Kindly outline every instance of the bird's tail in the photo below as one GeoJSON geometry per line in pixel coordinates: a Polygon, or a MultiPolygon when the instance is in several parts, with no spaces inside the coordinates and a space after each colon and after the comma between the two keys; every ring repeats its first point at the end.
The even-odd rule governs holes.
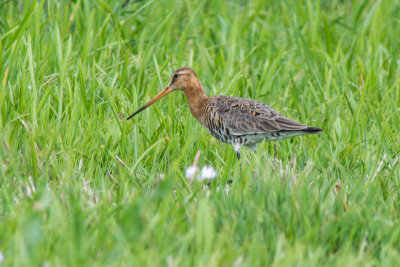
{"type": "Polygon", "coordinates": [[[306,128],[295,130],[279,130],[280,138],[276,140],[279,140],[293,137],[298,136],[309,134],[317,134],[323,130],[324,129],[313,127],[306,127],[306,128]]]}
{"type": "Polygon", "coordinates": [[[323,131],[323,129],[315,127],[308,127],[306,128],[301,130],[302,132],[311,133],[318,133],[322,131],[323,131]]]}

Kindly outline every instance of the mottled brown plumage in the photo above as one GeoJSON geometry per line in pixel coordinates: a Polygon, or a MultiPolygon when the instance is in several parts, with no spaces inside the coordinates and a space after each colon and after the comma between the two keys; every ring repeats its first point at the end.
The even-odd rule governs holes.
{"type": "Polygon", "coordinates": [[[301,135],[321,132],[321,128],[310,127],[289,119],[283,116],[263,103],[253,100],[242,98],[237,98],[220,95],[208,98],[195,72],[187,67],[176,70],[172,75],[169,85],[146,104],[127,118],[129,119],[174,90],[182,90],[185,94],[188,101],[191,112],[196,119],[217,139],[233,146],[238,158],[240,158],[240,148],[244,145],[256,151],[258,143],[264,141],[274,141],[301,135]]]}

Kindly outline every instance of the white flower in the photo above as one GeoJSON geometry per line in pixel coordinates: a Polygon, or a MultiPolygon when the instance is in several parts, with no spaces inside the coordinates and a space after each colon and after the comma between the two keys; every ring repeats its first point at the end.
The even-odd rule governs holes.
{"type": "Polygon", "coordinates": [[[186,178],[190,180],[195,178],[195,176],[198,170],[198,167],[196,166],[191,166],[187,168],[186,171],[186,178]]]}
{"type": "Polygon", "coordinates": [[[4,260],[4,255],[1,251],[0,254],[0,266],[1,264],[4,260]]]}
{"type": "Polygon", "coordinates": [[[209,179],[213,179],[215,178],[217,174],[215,170],[212,166],[204,166],[201,171],[201,180],[209,179]]]}
{"type": "Polygon", "coordinates": [[[205,166],[201,169],[201,173],[199,176],[199,169],[197,166],[193,165],[189,167],[188,167],[185,172],[186,176],[187,179],[191,180],[196,179],[200,181],[203,181],[209,179],[214,179],[217,175],[216,171],[215,170],[212,166],[205,166]]]}

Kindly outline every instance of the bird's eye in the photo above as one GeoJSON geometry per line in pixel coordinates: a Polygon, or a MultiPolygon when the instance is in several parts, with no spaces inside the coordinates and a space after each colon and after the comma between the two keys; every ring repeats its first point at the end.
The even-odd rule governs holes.
{"type": "Polygon", "coordinates": [[[178,74],[174,74],[173,79],[174,81],[178,76],[178,74]]]}

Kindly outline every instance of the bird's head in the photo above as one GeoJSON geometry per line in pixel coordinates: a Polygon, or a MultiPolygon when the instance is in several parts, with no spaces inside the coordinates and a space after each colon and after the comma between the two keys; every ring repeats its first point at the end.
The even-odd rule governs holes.
{"type": "Polygon", "coordinates": [[[170,82],[168,86],[169,87],[173,90],[181,90],[185,92],[186,93],[188,93],[200,84],[199,80],[196,74],[192,69],[187,67],[183,67],[173,72],[170,82]]]}
{"type": "Polygon", "coordinates": [[[139,113],[143,110],[159,100],[173,91],[177,90],[181,90],[187,95],[193,95],[199,91],[204,92],[204,91],[196,74],[191,68],[187,67],[183,67],[173,72],[170,82],[167,87],[166,87],[148,102],[127,118],[128,120],[134,116],[139,113]]]}

